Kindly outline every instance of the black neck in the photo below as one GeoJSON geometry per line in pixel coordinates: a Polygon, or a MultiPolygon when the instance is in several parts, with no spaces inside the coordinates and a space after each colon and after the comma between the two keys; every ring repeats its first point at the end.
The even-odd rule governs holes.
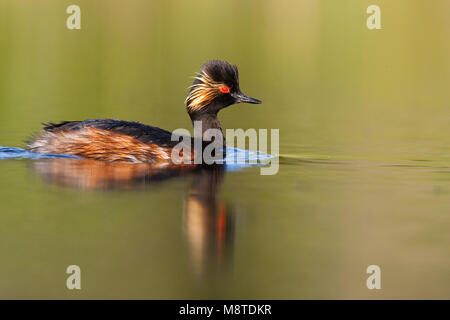
{"type": "Polygon", "coordinates": [[[217,129],[221,132],[223,141],[223,145],[225,146],[225,140],[219,119],[217,118],[217,114],[206,113],[204,114],[191,115],[192,122],[197,121],[201,121],[202,129],[202,139],[205,141],[210,141],[203,138],[204,133],[209,129],[217,129]]]}

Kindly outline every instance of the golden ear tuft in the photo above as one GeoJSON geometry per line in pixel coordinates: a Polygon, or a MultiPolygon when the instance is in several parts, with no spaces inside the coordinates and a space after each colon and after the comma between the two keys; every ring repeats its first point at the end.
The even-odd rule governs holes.
{"type": "Polygon", "coordinates": [[[211,103],[213,99],[220,95],[221,92],[220,89],[223,85],[214,81],[208,74],[203,71],[194,78],[200,81],[200,83],[197,83],[191,86],[191,90],[185,102],[189,112],[193,112],[197,111],[211,103]]]}

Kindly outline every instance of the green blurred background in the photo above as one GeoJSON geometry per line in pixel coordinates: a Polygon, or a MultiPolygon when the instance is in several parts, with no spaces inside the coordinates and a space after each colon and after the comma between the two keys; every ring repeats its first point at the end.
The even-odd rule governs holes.
{"type": "Polygon", "coordinates": [[[236,105],[219,114],[225,128],[280,128],[280,172],[274,176],[260,176],[258,168],[226,173],[218,198],[233,214],[230,248],[224,266],[213,272],[196,269],[184,213],[193,177],[186,176],[130,190],[96,190],[54,185],[40,178],[30,161],[0,161],[0,298],[9,298],[385,298],[450,298],[449,250],[450,138],[450,1],[421,0],[374,1],[356,0],[260,1],[123,1],[1,0],[0,5],[0,146],[24,146],[23,140],[39,131],[41,122],[105,117],[139,121],[167,129],[192,128],[183,103],[193,75],[207,59],[221,59],[239,65],[241,89],[251,96],[263,100],[263,105],[236,105]],[[82,291],[70,291],[65,288],[65,267],[76,263],[82,268],[82,291]],[[366,267],[372,263],[382,266],[382,290],[366,289],[366,267]],[[81,30],[66,29],[67,7],[73,3],[81,7],[81,30]],[[374,3],[380,6],[382,30],[368,30],[366,8],[374,3]]]}

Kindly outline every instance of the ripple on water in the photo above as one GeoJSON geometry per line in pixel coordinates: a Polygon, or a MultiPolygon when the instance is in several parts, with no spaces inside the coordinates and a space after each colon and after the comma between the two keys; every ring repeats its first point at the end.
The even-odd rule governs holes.
{"type": "MultiPolygon", "coordinates": [[[[227,169],[231,171],[238,170],[247,167],[266,164],[269,160],[275,157],[275,156],[257,151],[253,151],[227,147],[225,150],[226,152],[226,157],[222,160],[216,162],[218,163],[225,164],[227,169]]],[[[76,156],[64,154],[42,154],[30,152],[22,148],[10,147],[0,147],[0,160],[7,159],[31,159],[36,160],[41,159],[62,158],[83,159],[76,156]]]]}

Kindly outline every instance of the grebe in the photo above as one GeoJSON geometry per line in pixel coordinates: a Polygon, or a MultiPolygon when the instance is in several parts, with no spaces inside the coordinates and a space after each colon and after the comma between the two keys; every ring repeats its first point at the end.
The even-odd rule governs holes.
{"type": "MultiPolygon", "coordinates": [[[[147,163],[154,164],[171,162],[171,149],[179,142],[171,140],[172,132],[135,122],[107,119],[95,119],[82,121],[65,121],[57,124],[53,123],[44,124],[44,132],[33,139],[28,144],[28,150],[32,152],[59,154],[68,154],[90,159],[108,161],[123,161],[137,163],[147,163]]],[[[262,101],[249,97],[242,93],[239,87],[238,69],[236,65],[232,65],[227,62],[218,60],[211,60],[203,64],[190,90],[185,102],[187,111],[192,121],[201,121],[203,133],[210,128],[222,130],[217,114],[221,109],[236,103],[247,103],[258,104],[262,101]]],[[[221,143],[225,147],[225,139],[221,143]]]]}

